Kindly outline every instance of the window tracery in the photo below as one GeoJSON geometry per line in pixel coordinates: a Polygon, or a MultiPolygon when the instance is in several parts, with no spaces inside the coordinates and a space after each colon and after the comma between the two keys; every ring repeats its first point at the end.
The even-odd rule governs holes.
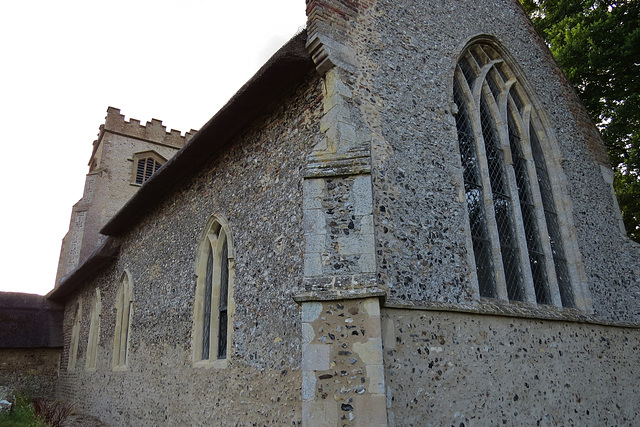
{"type": "Polygon", "coordinates": [[[480,297],[484,297],[569,307],[575,307],[573,291],[545,154],[540,141],[546,137],[537,112],[513,69],[491,45],[479,42],[468,47],[459,60],[456,68],[454,82],[454,101],[457,107],[456,122],[474,259],[480,297]]]}
{"type": "Polygon", "coordinates": [[[196,291],[196,299],[194,311],[194,362],[198,365],[206,365],[221,366],[219,362],[227,360],[231,331],[231,319],[233,312],[233,279],[234,259],[232,253],[232,244],[228,227],[226,221],[217,217],[212,217],[207,226],[199,248],[196,269],[197,282],[196,291]]]}

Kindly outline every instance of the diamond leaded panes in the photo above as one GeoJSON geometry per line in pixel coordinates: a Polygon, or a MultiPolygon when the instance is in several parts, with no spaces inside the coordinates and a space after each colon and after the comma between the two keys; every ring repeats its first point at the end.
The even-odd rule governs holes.
{"type": "Polygon", "coordinates": [[[456,119],[463,172],[467,206],[470,222],[470,227],[479,283],[479,292],[482,297],[497,297],[496,290],[496,282],[491,253],[491,243],[488,235],[483,193],[473,132],[466,107],[460,87],[456,81],[454,85],[454,97],[459,108],[456,119]]]}
{"type": "Polygon", "coordinates": [[[574,307],[568,264],[564,252],[560,228],[545,158],[539,136],[532,123],[536,118],[535,111],[512,70],[497,51],[487,44],[478,43],[471,46],[459,60],[454,81],[454,101],[458,108],[456,123],[474,256],[480,296],[574,307]]]}

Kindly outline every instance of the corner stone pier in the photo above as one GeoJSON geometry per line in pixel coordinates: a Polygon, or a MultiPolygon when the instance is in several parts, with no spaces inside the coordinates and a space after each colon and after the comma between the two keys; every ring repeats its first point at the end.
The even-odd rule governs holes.
{"type": "Polygon", "coordinates": [[[387,426],[385,398],[385,387],[381,332],[380,299],[384,291],[368,289],[354,293],[334,292],[320,296],[316,293],[313,297],[309,294],[295,298],[302,306],[302,334],[303,338],[302,369],[303,425],[307,427],[324,426],[387,426]]]}

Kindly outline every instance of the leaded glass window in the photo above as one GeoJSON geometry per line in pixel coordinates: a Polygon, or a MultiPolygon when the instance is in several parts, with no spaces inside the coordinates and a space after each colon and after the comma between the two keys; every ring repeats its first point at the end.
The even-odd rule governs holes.
{"type": "Polygon", "coordinates": [[[116,321],[113,348],[113,360],[112,365],[114,370],[126,369],[128,356],[128,347],[131,324],[131,319],[133,310],[132,297],[132,282],[129,275],[126,271],[122,276],[120,285],[117,291],[115,304],[116,306],[116,321]]]}
{"type": "Polygon", "coordinates": [[[541,141],[544,137],[537,113],[514,71],[494,48],[485,43],[477,43],[470,46],[461,57],[456,68],[454,83],[454,101],[458,108],[456,123],[479,293],[480,297],[573,307],[574,301],[552,186],[541,141]]]}
{"type": "Polygon", "coordinates": [[[227,359],[228,350],[229,323],[230,314],[233,259],[230,255],[230,244],[228,228],[225,222],[214,217],[208,226],[200,245],[197,269],[196,303],[194,315],[195,323],[194,362],[205,364],[227,359]]]}

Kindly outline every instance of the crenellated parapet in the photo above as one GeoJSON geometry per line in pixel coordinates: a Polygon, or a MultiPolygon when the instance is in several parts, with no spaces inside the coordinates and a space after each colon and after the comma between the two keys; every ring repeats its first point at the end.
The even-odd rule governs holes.
{"type": "Polygon", "coordinates": [[[197,131],[193,129],[183,135],[179,130],[172,129],[168,132],[162,121],[155,119],[147,122],[146,125],[142,125],[139,120],[135,119],[125,120],[125,116],[120,113],[120,109],[109,107],[107,113],[105,124],[100,127],[100,134],[107,131],[141,139],[160,144],[180,148],[186,144],[197,131]]]}
{"type": "Polygon", "coordinates": [[[58,268],[56,283],[78,266],[103,242],[105,237],[98,232],[104,225],[135,193],[143,182],[138,181],[141,172],[147,180],[151,174],[145,174],[145,164],[138,159],[153,159],[153,171],[179,151],[198,131],[192,130],[183,134],[177,130],[167,130],[160,120],[153,119],[145,124],[136,119],[126,120],[118,108],[108,107],[105,122],[100,127],[98,137],[93,143],[92,153],[88,163],[89,169],[82,198],[74,205],[68,233],[63,240],[58,268]]]}

